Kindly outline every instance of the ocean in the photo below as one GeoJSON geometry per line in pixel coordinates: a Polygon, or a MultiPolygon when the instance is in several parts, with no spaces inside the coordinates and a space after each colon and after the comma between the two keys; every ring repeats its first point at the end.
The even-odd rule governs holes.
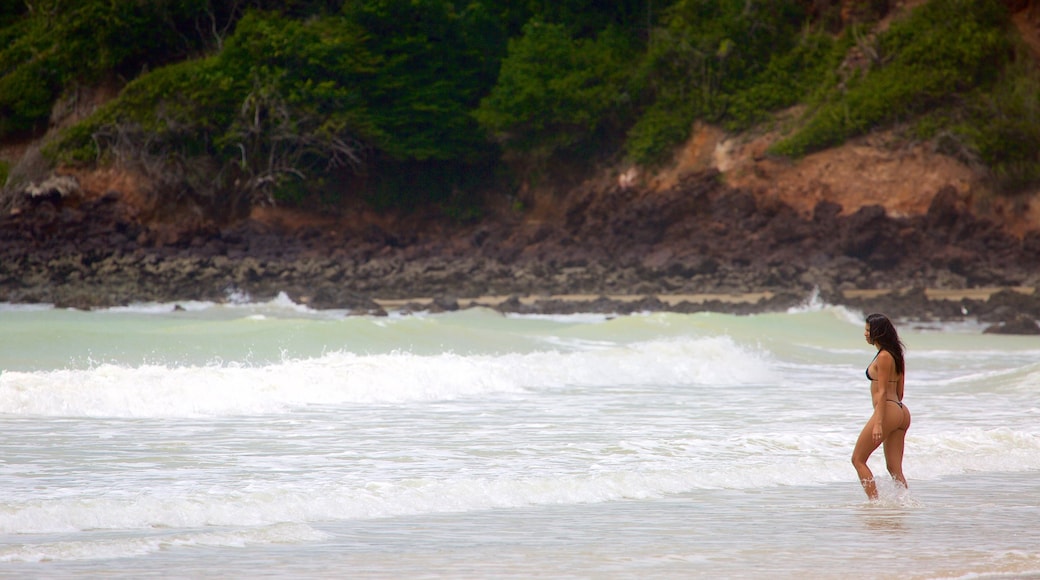
{"type": "Polygon", "coordinates": [[[880,501],[867,501],[850,461],[854,441],[872,409],[864,370],[875,352],[863,339],[863,313],[812,301],[788,312],[755,315],[647,313],[623,316],[505,316],[482,308],[449,313],[363,317],[306,309],[282,297],[271,302],[148,304],[86,312],[40,306],[0,305],[0,578],[1040,578],[1040,338],[983,334],[980,323],[896,323],[907,346],[906,402],[913,414],[904,464],[909,490],[889,481],[880,448],[869,462],[880,482],[880,501]]]}

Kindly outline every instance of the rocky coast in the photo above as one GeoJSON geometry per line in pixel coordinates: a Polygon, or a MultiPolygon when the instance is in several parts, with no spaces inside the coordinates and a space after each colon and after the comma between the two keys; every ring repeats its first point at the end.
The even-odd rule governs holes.
{"type": "Polygon", "coordinates": [[[895,216],[879,205],[864,205],[851,213],[832,201],[819,201],[809,212],[725,183],[713,168],[688,174],[669,187],[644,187],[613,181],[588,182],[567,191],[549,213],[496,212],[467,225],[414,215],[395,220],[311,216],[304,220],[267,209],[231,223],[181,226],[146,221],[122,191],[91,193],[72,185],[39,186],[19,197],[11,210],[0,219],[0,302],[39,303],[86,309],[142,302],[266,300],[282,293],[315,309],[343,309],[356,314],[383,314],[388,310],[451,310],[480,304],[506,312],[564,312],[703,311],[746,313],[781,310],[804,303],[814,291],[825,302],[881,311],[908,320],[951,320],[972,316],[992,324],[993,331],[1040,332],[1040,230],[1015,236],[993,220],[973,212],[953,186],[940,189],[920,215],[895,216]]]}

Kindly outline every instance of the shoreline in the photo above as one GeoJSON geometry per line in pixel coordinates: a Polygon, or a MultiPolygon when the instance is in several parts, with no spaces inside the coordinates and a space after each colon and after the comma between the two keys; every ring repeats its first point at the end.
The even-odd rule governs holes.
{"type": "Polygon", "coordinates": [[[828,294],[817,289],[811,292],[779,292],[650,294],[644,295],[616,294],[557,294],[518,296],[486,295],[469,298],[457,298],[448,296],[405,299],[373,299],[374,309],[360,314],[386,315],[388,311],[406,314],[421,312],[438,313],[477,307],[489,308],[502,313],[559,315],[576,314],[626,315],[641,312],[669,312],[684,313],[713,312],[740,315],[780,312],[813,304],[817,299],[826,304],[856,309],[865,312],[883,312],[896,319],[908,322],[944,322],[974,319],[987,326],[983,332],[1003,334],[1040,334],[1040,289],[1027,286],[994,286],[967,289],[909,288],[890,290],[849,290],[828,294]]]}
{"type": "MultiPolygon", "coordinates": [[[[683,302],[702,303],[713,301],[750,304],[776,296],[773,291],[729,294],[719,293],[679,294],[565,294],[530,295],[486,295],[469,298],[459,298],[458,301],[471,305],[493,307],[515,298],[521,305],[532,306],[542,302],[555,301],[573,303],[585,303],[603,299],[614,302],[625,303],[634,303],[652,296],[671,307],[683,302]]],[[[398,309],[413,305],[433,305],[439,298],[427,296],[404,299],[389,299],[373,298],[374,302],[387,309],[398,309]]]]}
{"type": "MultiPolygon", "coordinates": [[[[459,298],[449,295],[406,298],[361,298],[353,305],[332,309],[344,311],[346,316],[377,316],[447,313],[473,308],[486,308],[504,314],[537,315],[572,315],[589,314],[620,316],[642,313],[665,312],[688,314],[704,312],[737,315],[781,313],[795,309],[823,305],[844,307],[864,312],[881,312],[905,323],[960,322],[974,320],[984,326],[984,333],[1027,335],[1040,335],[1040,288],[1028,286],[991,286],[987,287],[956,289],[943,288],[849,289],[836,292],[790,290],[786,291],[620,294],[491,294],[459,298]]],[[[330,310],[321,304],[312,304],[306,296],[283,292],[267,295],[243,295],[231,300],[225,298],[201,299],[217,304],[238,303],[259,305],[282,294],[295,304],[314,310],[330,310]]],[[[85,310],[103,309],[112,305],[95,304],[88,308],[44,301],[0,301],[12,305],[34,305],[85,310]]],[[[173,311],[184,310],[177,299],[138,302],[138,304],[168,304],[173,311]]]]}
{"type": "MultiPolygon", "coordinates": [[[[537,295],[484,295],[475,297],[457,298],[458,302],[470,305],[493,307],[515,298],[521,305],[530,306],[543,302],[555,301],[573,303],[585,303],[603,299],[614,302],[633,303],[652,297],[669,306],[676,306],[682,303],[701,304],[712,302],[735,304],[755,304],[761,301],[775,298],[779,293],[771,291],[737,293],[627,294],[559,294],[537,295]]],[[[1026,296],[1040,296],[1036,287],[1021,286],[999,287],[990,287],[967,289],[946,289],[926,288],[922,291],[929,300],[958,302],[966,300],[985,301],[995,294],[1004,291],[1014,292],[1026,296]]],[[[869,299],[895,295],[904,295],[916,289],[910,287],[898,289],[840,290],[843,297],[850,300],[869,299]]],[[[405,299],[389,298],[373,298],[373,302],[386,309],[399,309],[414,305],[433,305],[441,298],[424,296],[405,299]]]]}
{"type": "Polygon", "coordinates": [[[282,292],[297,304],[318,310],[343,310],[356,315],[386,315],[386,308],[402,311],[451,311],[471,305],[491,307],[500,312],[540,314],[596,313],[621,314],[644,311],[750,313],[779,312],[813,303],[813,295],[826,303],[879,312],[910,321],[959,320],[969,317],[1040,335],[1040,230],[1016,239],[986,217],[970,213],[952,188],[938,192],[926,215],[889,216],[881,206],[864,207],[847,216],[838,204],[819,202],[809,217],[791,207],[724,186],[713,172],[692,175],[674,188],[659,191],[588,183],[560,197],[557,218],[534,225],[518,216],[491,215],[473,224],[378,224],[361,221],[348,229],[297,228],[248,219],[225,224],[165,226],[145,222],[117,191],[98,198],[69,198],[56,194],[22,199],[17,211],[0,218],[0,302],[49,304],[86,310],[144,302],[271,300],[282,292]]]}

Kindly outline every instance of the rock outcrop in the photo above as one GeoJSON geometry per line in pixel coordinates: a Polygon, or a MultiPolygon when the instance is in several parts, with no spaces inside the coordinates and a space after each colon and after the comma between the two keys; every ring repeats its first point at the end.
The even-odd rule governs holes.
{"type": "MultiPolygon", "coordinates": [[[[503,299],[500,310],[549,311],[715,310],[746,312],[788,308],[817,288],[828,301],[843,302],[843,290],[870,288],[890,289],[1040,286],[1040,230],[1017,238],[989,219],[973,214],[954,187],[940,191],[923,215],[897,217],[878,205],[863,206],[849,215],[835,202],[820,201],[807,216],[785,203],[724,184],[718,172],[711,169],[685,176],[667,190],[612,182],[590,183],[571,189],[558,201],[558,212],[537,221],[498,216],[466,227],[419,221],[380,226],[367,222],[282,226],[269,220],[249,219],[223,226],[210,225],[179,229],[145,223],[117,191],[98,196],[27,194],[10,214],[0,218],[0,301],[53,303],[62,306],[90,308],[151,301],[227,300],[244,295],[263,301],[284,291],[294,300],[317,308],[340,308],[371,315],[383,312],[375,298],[435,297],[433,308],[452,311],[476,296],[540,296],[573,294],[645,296],[642,301],[573,303],[547,300],[528,304],[503,299]],[[768,292],[771,298],[754,303],[663,304],[657,295],[768,292]]],[[[979,304],[938,304],[905,292],[892,294],[889,312],[895,316],[954,318],[984,310],[979,304]]],[[[984,320],[1005,324],[1020,314],[1040,319],[1035,297],[1016,293],[1025,303],[1011,303],[1012,295],[993,302],[1006,307],[984,320]]]]}

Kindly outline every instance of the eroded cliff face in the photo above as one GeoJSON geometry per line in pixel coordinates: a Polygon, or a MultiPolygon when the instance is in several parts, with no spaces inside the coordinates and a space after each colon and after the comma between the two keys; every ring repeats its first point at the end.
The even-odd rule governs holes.
{"type": "Polygon", "coordinates": [[[64,180],[40,187],[35,196],[25,196],[14,212],[0,219],[0,302],[44,302],[86,308],[145,301],[224,300],[243,295],[263,301],[283,291],[296,301],[318,308],[346,308],[363,312],[378,310],[374,299],[422,297],[535,296],[567,294],[658,295],[765,293],[786,297],[772,306],[783,308],[804,299],[814,288],[833,298],[854,289],[1040,287],[1040,228],[1016,236],[1000,222],[974,212],[954,184],[940,187],[921,213],[897,215],[874,203],[850,210],[829,199],[794,206],[775,194],[732,185],[718,169],[706,168],[646,184],[604,176],[543,197],[538,211],[492,213],[479,223],[461,226],[415,214],[403,217],[346,212],[338,216],[265,209],[244,220],[221,225],[190,219],[178,222],[144,220],[133,195],[77,189],[64,180]]]}
{"type": "MultiPolygon", "coordinates": [[[[769,156],[767,149],[779,136],[770,132],[729,134],[714,126],[699,124],[686,144],[677,151],[671,164],[653,172],[630,166],[606,167],[580,184],[572,180],[546,181],[523,192],[524,211],[516,212],[501,196],[491,193],[491,219],[503,222],[503,227],[518,221],[534,227],[574,212],[569,190],[576,187],[606,190],[617,188],[663,192],[676,187],[689,176],[715,171],[721,184],[732,190],[753,195],[758,205],[784,204],[806,219],[822,201],[840,207],[839,215],[848,216],[868,206],[880,206],[889,217],[900,218],[924,215],[939,192],[955,192],[956,201],[963,209],[998,224],[1002,229],[1019,238],[1034,230],[1040,230],[1040,187],[1009,197],[993,194],[984,173],[934,149],[929,144],[909,142],[884,130],[796,160],[769,156]]],[[[155,207],[147,180],[130,172],[106,168],[94,170],[58,170],[58,174],[76,179],[76,199],[93,200],[115,191],[132,214],[162,243],[198,229],[215,227],[208,217],[189,204],[175,211],[155,207]]],[[[375,212],[356,202],[332,214],[273,207],[256,207],[249,219],[288,231],[315,227],[347,231],[370,229],[400,230],[406,239],[409,231],[438,231],[449,236],[452,225],[424,215],[405,217],[375,212]]]]}
{"type": "Polygon", "coordinates": [[[715,127],[700,125],[669,167],[650,174],[631,167],[607,167],[583,181],[546,181],[524,193],[525,209],[518,212],[503,194],[492,194],[492,209],[479,223],[459,225],[433,215],[376,213],[360,205],[320,214],[274,207],[256,208],[246,220],[220,224],[187,205],[181,212],[157,211],[147,182],[139,176],[110,169],[68,173],[29,189],[0,220],[0,301],[45,302],[86,308],[142,301],[224,300],[242,293],[262,300],[283,292],[314,307],[378,311],[374,298],[509,296],[575,294],[658,295],[765,292],[799,301],[816,287],[832,298],[853,289],[1040,287],[1040,192],[1004,199],[988,193],[983,175],[923,144],[903,141],[884,131],[794,161],[770,157],[766,152],[776,135],[768,133],[730,135],[715,127]]]}
{"type": "MultiPolygon", "coordinates": [[[[717,171],[723,184],[742,195],[750,193],[759,205],[785,204],[804,218],[809,218],[820,203],[836,206],[840,216],[849,216],[866,208],[879,207],[891,218],[911,218],[925,215],[941,192],[945,203],[956,203],[960,210],[998,225],[1001,230],[1020,240],[1040,228],[1040,186],[1009,197],[995,193],[986,173],[938,151],[933,144],[909,141],[892,130],[878,131],[842,145],[795,160],[770,156],[767,149],[780,137],[777,131],[763,130],[731,135],[717,127],[701,124],[694,129],[691,139],[675,153],[673,164],[653,172],[633,167],[612,167],[597,178],[602,188],[612,180],[618,187],[664,191],[675,188],[685,177],[707,171],[717,171]]],[[[828,12],[839,14],[844,24],[879,16],[862,13],[867,9],[882,12],[877,28],[881,31],[903,12],[921,4],[926,0],[895,0],[885,3],[866,3],[855,0],[815,0],[812,5],[818,16],[828,12]]],[[[1040,68],[1040,0],[1004,0],[1022,37],[1040,68]]],[[[570,211],[561,188],[550,185],[537,191],[526,192],[524,201],[530,206],[526,221],[538,224],[570,211]]],[[[864,66],[853,51],[843,66],[850,67],[864,66]]],[[[795,108],[779,116],[778,125],[802,112],[795,108]]]]}
{"type": "MultiPolygon", "coordinates": [[[[883,130],[798,160],[773,158],[767,152],[775,133],[728,134],[715,126],[699,125],[668,167],[652,172],[626,166],[606,167],[582,180],[544,181],[523,191],[524,210],[516,210],[507,195],[492,193],[489,213],[478,223],[460,225],[434,215],[377,213],[358,204],[332,212],[312,213],[275,207],[256,208],[246,220],[220,223],[187,202],[175,211],[156,207],[150,184],[138,174],[110,169],[63,171],[13,199],[0,218],[0,301],[53,303],[87,308],[139,301],[223,300],[242,292],[261,300],[282,292],[310,306],[378,310],[373,298],[523,296],[578,293],[644,295],[767,292],[799,300],[816,287],[831,297],[850,289],[963,288],[986,286],[1040,287],[1040,189],[1004,199],[989,192],[984,175],[922,143],[909,142],[883,130]]],[[[1034,2],[1026,2],[1015,18],[1040,47],[1034,2]]],[[[20,155],[33,155],[33,146],[22,146],[20,155]]]]}
{"type": "MultiPolygon", "coordinates": [[[[898,218],[923,215],[939,192],[952,189],[965,209],[995,222],[1018,239],[1040,227],[1040,187],[1011,198],[993,194],[983,174],[924,143],[909,142],[888,131],[877,132],[841,146],[793,160],[769,157],[767,149],[779,136],[770,130],[730,135],[713,126],[698,125],[689,141],[676,152],[672,166],[652,172],[630,167],[606,167],[587,182],[601,189],[616,185],[660,191],[675,187],[685,176],[715,170],[727,187],[754,195],[758,203],[784,203],[806,218],[820,202],[838,204],[841,215],[850,215],[867,206],[881,206],[889,216],[898,218]]],[[[80,186],[76,197],[89,201],[117,191],[121,202],[162,242],[175,240],[186,232],[213,226],[213,218],[187,201],[178,206],[157,207],[150,182],[131,172],[103,168],[89,171],[59,169],[57,173],[75,178],[80,186]]],[[[356,204],[335,217],[273,208],[257,208],[251,219],[288,228],[317,226],[344,229],[442,229],[443,223],[416,224],[414,220],[376,214],[356,204]]],[[[882,16],[877,28],[883,29],[896,17],[926,0],[893,0],[867,3],[859,0],[809,0],[818,17],[826,13],[840,18],[839,26],[882,16]]],[[[558,180],[524,192],[525,214],[513,215],[508,205],[492,217],[508,222],[518,220],[537,225],[569,212],[567,191],[575,182],[558,180]]],[[[82,119],[118,93],[118,84],[113,79],[93,87],[82,87],[56,104],[51,121],[53,132],[82,119]]],[[[1002,0],[1013,13],[1013,20],[1040,67],[1040,0],[1002,0]]],[[[0,143],[0,157],[17,170],[23,167],[37,185],[47,179],[36,166],[43,164],[37,142],[0,143]]],[[[858,67],[854,53],[843,66],[858,67]]],[[[0,199],[0,211],[11,209],[0,199]]],[[[788,117],[800,114],[797,109],[787,112],[788,117]]]]}
{"type": "MultiPolygon", "coordinates": [[[[910,142],[891,131],[879,131],[841,146],[816,153],[794,161],[769,156],[766,151],[778,138],[778,133],[767,131],[733,135],[707,125],[700,125],[669,167],[650,176],[631,168],[619,171],[619,182],[631,184],[639,182],[658,189],[672,188],[683,175],[709,169],[720,171],[727,186],[752,192],[761,200],[777,199],[807,216],[819,202],[836,203],[844,215],[855,213],[864,207],[878,205],[893,217],[917,216],[926,213],[937,193],[954,191],[958,202],[967,210],[998,223],[1007,231],[1018,237],[1040,228],[1040,186],[1011,197],[995,194],[984,173],[937,151],[931,144],[910,142]]],[[[1013,14],[1013,22],[1040,67],[1040,0],[1004,0],[1013,14]]],[[[845,21],[855,21],[864,2],[823,0],[816,3],[818,11],[837,4],[845,21]]],[[[878,28],[884,28],[898,14],[924,2],[920,0],[889,2],[878,28]]],[[[801,111],[791,110],[785,116],[796,116],[801,111]]],[[[846,66],[856,66],[854,54],[846,66]]]]}
{"type": "Polygon", "coordinates": [[[678,155],[672,166],[656,174],[643,176],[633,170],[621,174],[620,180],[634,183],[641,178],[648,186],[660,189],[671,187],[686,174],[709,169],[718,170],[727,186],[752,192],[760,200],[774,200],[787,204],[803,215],[809,215],[820,201],[840,205],[842,215],[852,214],[867,206],[880,206],[893,218],[924,215],[939,191],[952,190],[967,210],[1000,223],[1008,232],[1020,237],[1032,230],[1040,229],[1040,189],[1006,198],[993,193],[984,174],[947,155],[935,151],[929,144],[908,142],[893,135],[891,131],[878,132],[852,141],[842,146],[815,153],[795,161],[768,156],[767,149],[777,138],[774,133],[729,135],[717,128],[701,125],[678,155]]]}

